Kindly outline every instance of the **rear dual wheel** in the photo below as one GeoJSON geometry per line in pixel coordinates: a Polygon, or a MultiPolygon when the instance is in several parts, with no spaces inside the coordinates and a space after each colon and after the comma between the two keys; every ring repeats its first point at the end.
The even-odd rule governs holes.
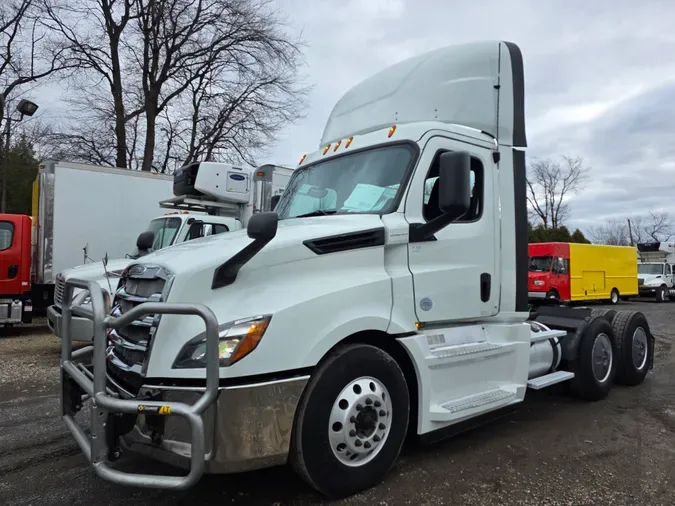
{"type": "Polygon", "coordinates": [[[591,401],[598,401],[607,397],[613,384],[617,369],[615,336],[610,323],[605,316],[597,315],[591,317],[581,336],[576,359],[570,365],[570,370],[575,373],[575,377],[571,380],[570,385],[573,392],[581,398],[591,401]]]}
{"type": "Polygon", "coordinates": [[[315,489],[325,495],[334,498],[344,497],[374,486],[384,478],[398,457],[406,434],[410,408],[407,384],[402,371],[394,359],[381,349],[369,345],[352,344],[337,349],[321,363],[309,383],[298,408],[292,441],[290,460],[297,473],[315,489]]]}

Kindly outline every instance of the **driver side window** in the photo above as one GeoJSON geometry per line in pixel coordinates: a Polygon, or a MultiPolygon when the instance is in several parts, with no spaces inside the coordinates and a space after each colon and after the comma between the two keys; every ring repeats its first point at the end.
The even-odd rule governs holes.
{"type": "Polygon", "coordinates": [[[666,264],[666,275],[671,275],[672,273],[672,266],[670,264],[666,264]]]}
{"type": "MultiPolygon", "coordinates": [[[[469,210],[465,215],[458,219],[455,223],[470,222],[476,221],[481,218],[483,203],[482,205],[484,172],[482,162],[477,158],[471,156],[471,167],[470,178],[471,198],[469,210]]],[[[424,188],[424,203],[423,214],[426,221],[430,221],[439,216],[441,213],[438,202],[438,193],[439,185],[437,184],[439,175],[440,155],[447,150],[441,150],[436,153],[433,162],[426,176],[424,188]]]]}
{"type": "Polygon", "coordinates": [[[556,257],[553,266],[553,274],[568,274],[569,270],[569,263],[568,259],[561,257],[556,257]]]}

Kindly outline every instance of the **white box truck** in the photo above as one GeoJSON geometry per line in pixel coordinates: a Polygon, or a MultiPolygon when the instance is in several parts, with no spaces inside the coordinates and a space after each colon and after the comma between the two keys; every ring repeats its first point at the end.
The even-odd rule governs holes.
{"type": "MultiPolygon", "coordinates": [[[[151,220],[145,231],[138,236],[136,249],[122,258],[88,263],[57,273],[54,294],[54,302],[47,310],[48,324],[53,333],[60,337],[60,324],[65,282],[70,278],[96,282],[107,297],[115,292],[120,277],[127,266],[142,255],[183,242],[241,229],[243,224],[253,213],[270,210],[283,191],[293,170],[282,166],[267,164],[253,170],[215,162],[195,162],[180,169],[173,177],[173,199],[164,195],[157,206],[173,210],[151,220]],[[228,182],[223,187],[221,181],[228,182]],[[202,178],[197,180],[198,172],[202,178]]],[[[71,327],[71,339],[79,341],[91,341],[93,336],[92,321],[86,318],[74,317],[71,327]]],[[[72,305],[89,307],[92,301],[87,289],[77,289],[73,292],[72,305]]]]}
{"type": "Polygon", "coordinates": [[[289,463],[309,484],[329,497],[346,496],[378,483],[394,464],[407,433],[429,440],[500,414],[524,400],[527,391],[566,381],[579,396],[594,401],[607,397],[615,381],[636,385],[642,383],[653,363],[653,338],[644,314],[624,311],[595,314],[589,309],[541,306],[533,313],[528,305],[528,262],[523,61],[519,48],[511,42],[488,41],[438,49],[387,68],[347,92],[333,108],[318,150],[301,159],[274,212],[253,214],[244,230],[179,245],[147,255],[127,267],[110,308],[96,285],[69,279],[65,291],[90,287],[94,306],[87,312],[64,306],[62,329],[63,420],[100,477],[120,485],[181,489],[194,485],[204,473],[229,473],[289,463]],[[190,470],[184,476],[141,474],[118,468],[116,458],[131,458],[137,452],[190,470]],[[95,321],[94,346],[73,352],[69,337],[71,318],[76,313],[95,321]],[[94,399],[88,433],[74,418],[86,399],[94,399]]]}
{"type": "Polygon", "coordinates": [[[638,287],[640,296],[654,298],[658,302],[675,299],[675,280],[674,276],[675,262],[675,243],[671,242],[654,242],[650,243],[641,243],[637,245],[638,255],[638,287]]]}

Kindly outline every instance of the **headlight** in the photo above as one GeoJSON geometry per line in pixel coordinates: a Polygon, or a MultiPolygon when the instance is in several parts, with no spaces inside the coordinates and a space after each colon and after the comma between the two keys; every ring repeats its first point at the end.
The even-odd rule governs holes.
{"type": "Polygon", "coordinates": [[[106,275],[107,277],[111,277],[120,278],[121,277],[123,272],[124,272],[124,269],[118,269],[120,270],[106,271],[106,275]]]}
{"type": "MultiPolygon", "coordinates": [[[[246,356],[257,347],[269,325],[272,315],[264,315],[237,320],[219,326],[219,344],[218,349],[220,366],[224,367],[232,365],[246,356]]],[[[173,364],[173,368],[204,368],[206,364],[206,342],[205,331],[184,345],[173,364]]]]}
{"type": "Polygon", "coordinates": [[[535,286],[542,286],[544,285],[544,281],[540,280],[535,280],[534,283],[535,286]]]}

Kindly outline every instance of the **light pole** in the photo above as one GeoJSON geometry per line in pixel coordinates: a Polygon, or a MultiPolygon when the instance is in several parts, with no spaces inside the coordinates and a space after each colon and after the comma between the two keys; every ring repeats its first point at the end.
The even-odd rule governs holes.
{"type": "MultiPolygon", "coordinates": [[[[32,116],[38,110],[38,105],[26,99],[21,99],[17,105],[16,110],[21,115],[19,119],[13,120],[11,116],[11,112],[8,112],[6,119],[7,122],[5,130],[5,145],[3,165],[2,176],[2,191],[0,207],[0,213],[6,213],[6,204],[7,180],[9,160],[9,155],[11,144],[11,127],[12,121],[21,121],[24,116],[32,116]]],[[[0,94],[0,110],[4,112],[5,99],[4,95],[0,94]]]]}

